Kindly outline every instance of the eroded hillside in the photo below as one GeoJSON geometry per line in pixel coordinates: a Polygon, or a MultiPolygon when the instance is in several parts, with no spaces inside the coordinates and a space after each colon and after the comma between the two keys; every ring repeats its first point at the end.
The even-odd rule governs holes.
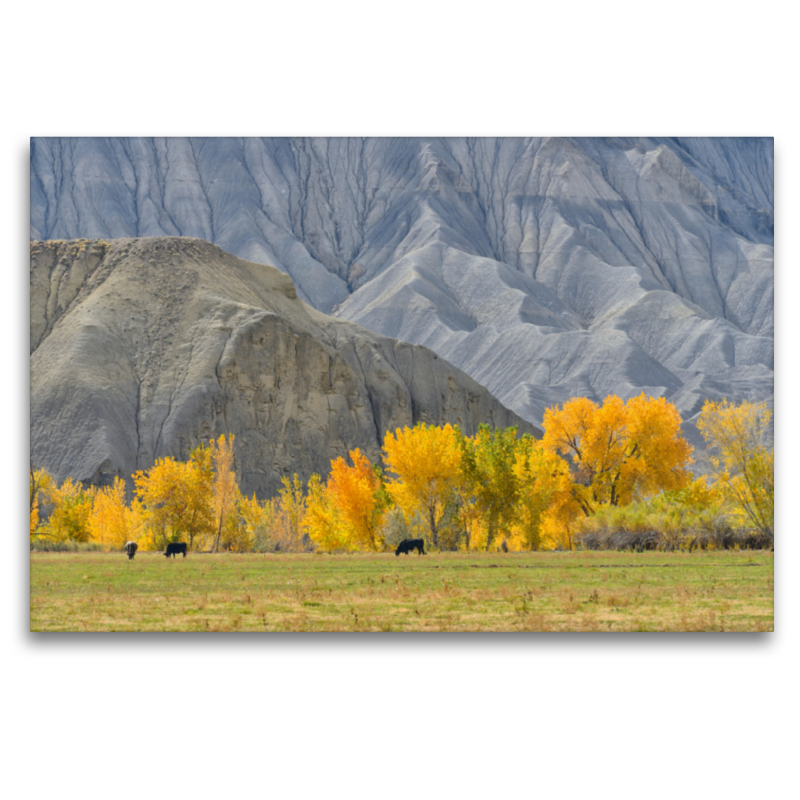
{"type": "Polygon", "coordinates": [[[100,484],[151,466],[158,456],[186,457],[193,446],[225,432],[236,434],[237,471],[243,492],[265,496],[279,489],[281,477],[296,472],[305,480],[315,471],[326,475],[331,461],[357,447],[377,462],[385,431],[420,422],[457,424],[471,434],[481,421],[535,432],[532,426],[509,411],[476,382],[425,348],[390,339],[318,312],[301,301],[290,278],[274,268],[241,260],[202,240],[177,238],[32,243],[31,248],[31,459],[61,480],[67,476],[100,484]]]}
{"type": "Polygon", "coordinates": [[[390,336],[425,345],[470,374],[517,413],[538,425],[545,407],[581,394],[600,400],[610,393],[664,395],[678,406],[694,444],[700,441],[691,424],[705,398],[771,400],[773,388],[773,140],[748,138],[304,139],[118,139],[33,139],[31,157],[31,238],[41,239],[84,237],[197,236],[253,262],[272,264],[292,276],[300,297],[319,309],[390,336]]]}

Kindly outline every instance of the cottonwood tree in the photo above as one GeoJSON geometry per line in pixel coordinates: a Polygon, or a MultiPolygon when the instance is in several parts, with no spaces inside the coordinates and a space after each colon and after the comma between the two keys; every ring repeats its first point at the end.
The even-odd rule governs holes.
{"type": "Polygon", "coordinates": [[[353,544],[347,533],[345,523],[338,508],[333,500],[327,484],[322,483],[320,475],[314,473],[309,480],[306,501],[306,509],[303,519],[303,528],[315,546],[321,550],[329,552],[353,549],[353,544]]]}
{"type": "Polygon", "coordinates": [[[258,552],[262,552],[269,549],[271,542],[271,536],[274,520],[274,503],[269,500],[263,503],[259,502],[254,493],[251,499],[240,495],[237,501],[237,511],[243,530],[243,536],[250,546],[258,552]]]}
{"type": "Polygon", "coordinates": [[[319,475],[313,475],[309,482],[303,527],[316,546],[326,551],[345,550],[362,550],[381,551],[385,545],[382,529],[383,518],[390,501],[384,488],[381,474],[357,448],[349,453],[353,466],[349,466],[342,457],[331,461],[331,472],[326,484],[322,483],[319,475]]]}
{"type": "Polygon", "coordinates": [[[402,511],[407,521],[411,521],[417,511],[421,512],[427,522],[431,545],[438,547],[438,533],[447,505],[451,498],[461,463],[461,451],[456,430],[449,424],[439,427],[419,423],[413,428],[397,429],[394,434],[387,432],[384,442],[385,463],[388,471],[397,477],[387,484],[386,488],[393,501],[402,511]]]}
{"type": "Polygon", "coordinates": [[[148,525],[160,537],[165,550],[169,538],[189,537],[189,549],[194,547],[195,540],[213,533],[215,529],[215,517],[213,503],[213,474],[210,448],[200,446],[193,451],[188,462],[178,462],[169,457],[158,459],[150,470],[136,472],[133,476],[137,498],[146,514],[148,525]]]}
{"type": "Polygon", "coordinates": [[[213,489],[214,509],[217,522],[217,529],[212,551],[217,553],[222,532],[229,520],[231,514],[235,509],[239,495],[239,491],[234,468],[234,434],[227,436],[221,435],[218,440],[212,442],[210,446],[214,470],[213,489]]]}
{"type": "Polygon", "coordinates": [[[337,510],[346,530],[347,537],[355,548],[378,551],[383,549],[383,537],[381,530],[383,515],[388,504],[386,494],[383,489],[380,473],[372,466],[367,458],[357,448],[349,453],[354,466],[350,466],[341,458],[332,461],[328,487],[332,503],[337,510]]]}
{"type": "Polygon", "coordinates": [[[681,417],[675,406],[662,398],[648,398],[643,394],[624,403],[618,396],[610,395],[601,407],[587,398],[573,398],[560,409],[552,408],[545,410],[543,424],[545,434],[542,443],[546,450],[565,456],[572,467],[573,478],[572,495],[585,515],[590,515],[601,505],[625,505],[638,496],[644,496],[659,491],[680,489],[688,483],[691,477],[687,467],[692,460],[692,448],[680,434],[681,417]]]}
{"type": "Polygon", "coordinates": [[[109,548],[121,549],[127,541],[134,539],[134,527],[133,516],[126,504],[126,493],[125,482],[116,476],[112,486],[100,488],[95,495],[93,509],[89,526],[91,538],[109,548]]]}
{"type": "Polygon", "coordinates": [[[734,505],[741,517],[761,532],[771,537],[774,530],[774,454],[770,432],[771,413],[765,403],[746,402],[736,405],[725,400],[715,402],[706,400],[696,425],[705,439],[713,473],[722,492],[734,505]]]}
{"type": "Polygon", "coordinates": [[[536,550],[541,549],[543,523],[548,512],[557,514],[563,501],[568,498],[571,481],[570,471],[564,460],[554,453],[546,450],[542,444],[531,437],[523,437],[516,450],[512,469],[517,481],[517,499],[514,511],[514,527],[519,531],[525,544],[529,549],[536,550]]]}
{"type": "Polygon", "coordinates": [[[59,486],[52,486],[49,492],[49,499],[53,507],[46,528],[46,534],[51,536],[58,541],[69,540],[84,543],[90,539],[90,524],[93,510],[94,498],[96,491],[94,487],[85,487],[80,483],[68,478],[59,486]]]}
{"type": "Polygon", "coordinates": [[[516,437],[517,428],[493,429],[488,424],[482,424],[473,438],[461,437],[460,442],[462,459],[461,468],[471,487],[478,513],[486,527],[486,550],[490,549],[501,526],[511,526],[519,496],[519,482],[513,468],[519,442],[516,437]]]}

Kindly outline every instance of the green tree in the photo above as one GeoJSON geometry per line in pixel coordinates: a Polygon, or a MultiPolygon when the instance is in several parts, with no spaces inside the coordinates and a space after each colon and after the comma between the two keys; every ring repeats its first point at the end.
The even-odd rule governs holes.
{"type": "Polygon", "coordinates": [[[474,438],[460,437],[462,452],[462,469],[471,486],[478,512],[484,520],[487,530],[486,550],[490,549],[501,527],[510,525],[514,519],[515,507],[519,498],[519,482],[514,470],[514,463],[520,440],[516,439],[517,428],[493,429],[488,424],[481,424],[474,438]]]}

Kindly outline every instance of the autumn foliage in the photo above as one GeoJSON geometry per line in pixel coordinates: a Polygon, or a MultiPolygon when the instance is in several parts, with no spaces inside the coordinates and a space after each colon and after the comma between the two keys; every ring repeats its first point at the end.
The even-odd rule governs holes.
{"type": "Polygon", "coordinates": [[[724,400],[720,402],[705,401],[697,426],[706,441],[714,476],[721,491],[735,507],[736,513],[745,524],[750,524],[763,533],[771,537],[774,529],[774,454],[770,429],[771,413],[765,403],[743,403],[739,407],[724,400]]]}
{"type": "Polygon", "coordinates": [[[586,398],[577,398],[566,403],[562,409],[545,410],[543,446],[548,450],[566,457],[574,473],[573,496],[585,515],[591,515],[601,505],[627,505],[638,495],[681,488],[692,478],[687,468],[691,460],[692,448],[680,434],[681,419],[675,407],[663,398],[648,398],[643,394],[625,403],[612,394],[601,407],[586,398]]]}
{"type": "Polygon", "coordinates": [[[612,394],[601,405],[583,397],[545,411],[542,440],[482,424],[473,437],[448,424],[440,427],[423,423],[388,432],[374,462],[358,449],[332,460],[328,476],[312,475],[305,484],[298,475],[284,476],[277,496],[261,500],[241,495],[236,477],[234,436],[223,436],[195,448],[186,461],[161,457],[150,469],[136,472],[127,486],[119,476],[110,487],[88,487],[69,479],[58,485],[44,470],[31,469],[30,538],[85,543],[118,550],[129,540],[137,541],[141,550],[163,550],[169,542],[186,541],[190,550],[280,552],[308,550],[341,552],[393,550],[402,538],[422,538],[430,550],[533,550],[589,547],[682,548],[714,546],[763,546],[772,542],[774,492],[773,455],[769,440],[769,411],[762,405],[706,402],[697,425],[707,442],[713,481],[691,475],[692,449],[681,434],[681,418],[672,403],[642,394],[625,402],[612,394]]]}
{"type": "Polygon", "coordinates": [[[434,547],[438,547],[439,531],[448,503],[451,498],[461,465],[461,453],[459,449],[459,433],[448,424],[440,428],[422,423],[412,429],[406,428],[396,430],[395,434],[387,433],[384,442],[385,462],[388,471],[396,476],[387,486],[387,490],[393,501],[407,518],[419,512],[427,524],[430,541],[434,547]]]}

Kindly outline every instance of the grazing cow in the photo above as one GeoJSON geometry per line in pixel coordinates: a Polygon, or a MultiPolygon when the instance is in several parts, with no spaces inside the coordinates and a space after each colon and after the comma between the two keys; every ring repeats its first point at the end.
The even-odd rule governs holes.
{"type": "Polygon", "coordinates": [[[128,541],[125,545],[124,549],[128,556],[129,561],[133,559],[138,548],[137,542],[132,541],[128,541]]]}
{"type": "Polygon", "coordinates": [[[185,542],[179,542],[177,543],[168,543],[166,551],[164,554],[165,557],[173,556],[174,558],[178,553],[182,553],[185,559],[187,551],[187,546],[185,542]]]}
{"type": "Polygon", "coordinates": [[[419,555],[425,555],[424,547],[424,543],[423,539],[405,539],[398,544],[395,554],[397,556],[402,553],[409,554],[412,550],[417,549],[419,555]]]}

